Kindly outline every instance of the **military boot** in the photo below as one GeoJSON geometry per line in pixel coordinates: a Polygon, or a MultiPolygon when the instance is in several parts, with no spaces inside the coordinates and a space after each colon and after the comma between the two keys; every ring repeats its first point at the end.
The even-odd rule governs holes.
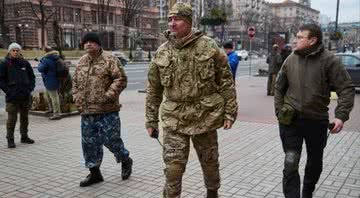
{"type": "Polygon", "coordinates": [[[95,167],[88,169],[90,170],[90,174],[83,180],[80,183],[80,187],[84,187],[104,181],[100,171],[99,167],[95,167]]]}
{"type": "Polygon", "coordinates": [[[207,195],[206,198],[218,198],[218,191],[216,190],[212,190],[208,189],[207,191],[207,195]]]}
{"type": "Polygon", "coordinates": [[[314,196],[312,195],[315,188],[314,186],[309,187],[305,186],[303,189],[302,194],[302,198],[311,198],[314,196]]]}
{"type": "Polygon", "coordinates": [[[7,140],[8,144],[8,148],[16,148],[15,141],[14,143],[14,138],[8,138],[7,140]]]}
{"type": "Polygon", "coordinates": [[[35,141],[27,136],[28,135],[23,135],[21,138],[21,143],[32,144],[35,142],[35,141]]]}
{"type": "Polygon", "coordinates": [[[123,162],[122,163],[122,170],[121,177],[122,175],[122,180],[127,180],[130,176],[132,172],[132,170],[133,160],[129,157],[127,161],[123,162]]]}

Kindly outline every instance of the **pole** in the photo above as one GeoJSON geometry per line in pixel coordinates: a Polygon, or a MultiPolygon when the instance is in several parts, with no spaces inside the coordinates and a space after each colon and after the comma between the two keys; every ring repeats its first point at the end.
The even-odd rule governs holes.
{"type": "MultiPolygon", "coordinates": [[[[338,21],[339,7],[339,1],[341,0],[337,0],[336,14],[335,29],[335,35],[337,33],[338,29],[338,21]]],[[[338,39],[336,39],[336,51],[337,51],[339,47],[338,44],[338,39]]]]}
{"type": "Polygon", "coordinates": [[[252,71],[251,70],[251,66],[252,68],[251,64],[252,60],[251,56],[252,44],[252,40],[250,37],[250,43],[249,58],[249,76],[251,76],[252,71]]]}

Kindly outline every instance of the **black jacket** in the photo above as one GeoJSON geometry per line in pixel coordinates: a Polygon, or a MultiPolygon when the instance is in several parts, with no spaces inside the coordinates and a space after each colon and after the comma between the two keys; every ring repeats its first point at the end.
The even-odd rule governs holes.
{"type": "Polygon", "coordinates": [[[28,100],[30,98],[31,94],[35,87],[35,76],[32,68],[29,62],[22,58],[10,58],[8,55],[0,65],[0,88],[5,92],[6,96],[6,102],[11,102],[28,100]]]}

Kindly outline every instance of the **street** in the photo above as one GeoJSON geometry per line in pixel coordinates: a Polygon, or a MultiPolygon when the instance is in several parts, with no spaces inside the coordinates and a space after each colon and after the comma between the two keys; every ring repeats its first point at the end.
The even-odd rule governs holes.
{"type": "MultiPolygon", "coordinates": [[[[150,62],[145,62],[143,63],[130,63],[125,66],[125,71],[128,77],[128,84],[126,89],[127,91],[134,90],[144,90],[146,86],[148,66],[150,62]]],[[[267,69],[267,65],[265,62],[265,57],[260,59],[252,59],[251,64],[251,75],[256,75],[259,68],[263,69],[267,69]]],[[[33,67],[36,78],[36,83],[35,92],[43,91],[44,87],[41,75],[37,70],[37,66],[38,62],[34,61],[29,61],[33,67]]],[[[237,77],[248,75],[250,74],[250,61],[248,60],[246,61],[240,61],[237,72],[237,77]]],[[[0,90],[0,112],[5,108],[5,100],[4,93],[0,90]]],[[[72,65],[76,65],[79,60],[71,60],[72,65]]],[[[71,75],[74,73],[75,67],[71,67],[70,70],[71,75]]]]}

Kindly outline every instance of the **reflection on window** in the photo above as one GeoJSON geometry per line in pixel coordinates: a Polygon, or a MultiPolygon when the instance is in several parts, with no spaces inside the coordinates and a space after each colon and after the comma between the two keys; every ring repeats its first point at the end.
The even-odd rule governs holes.
{"type": "Polygon", "coordinates": [[[342,56],[342,62],[345,66],[350,67],[357,67],[355,66],[360,64],[360,60],[355,57],[351,56],[342,56]]]}

